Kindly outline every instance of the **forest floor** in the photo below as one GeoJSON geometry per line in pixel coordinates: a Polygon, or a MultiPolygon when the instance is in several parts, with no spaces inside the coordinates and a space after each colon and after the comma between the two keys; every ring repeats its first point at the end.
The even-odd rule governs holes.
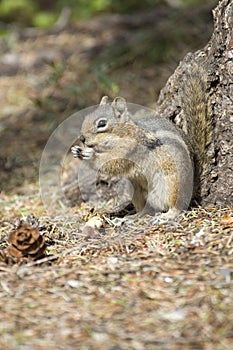
{"type": "Polygon", "coordinates": [[[232,282],[233,260],[233,208],[196,208],[181,214],[175,222],[152,225],[148,216],[120,225],[89,203],[81,203],[58,214],[48,214],[40,196],[39,179],[39,165],[42,152],[52,131],[73,112],[98,103],[102,95],[122,95],[129,101],[152,108],[161,88],[185,54],[205,45],[211,34],[211,17],[206,7],[191,14],[178,13],[172,14],[165,8],[157,9],[154,13],[137,16],[111,16],[69,26],[60,31],[12,30],[0,39],[1,54],[0,91],[1,112],[0,127],[1,152],[0,163],[0,349],[19,350],[116,349],[228,350],[233,348],[233,293],[232,282]],[[41,246],[44,252],[36,259],[16,256],[12,247],[12,232],[19,233],[19,219],[23,227],[31,227],[31,232],[38,232],[44,237],[41,246]],[[173,36],[168,36],[175,22],[177,29],[173,36]],[[88,226],[92,219],[96,222],[96,228],[88,226]],[[190,26],[190,15],[196,25],[190,26]],[[160,55],[161,50],[166,51],[165,56],[160,55]]]}

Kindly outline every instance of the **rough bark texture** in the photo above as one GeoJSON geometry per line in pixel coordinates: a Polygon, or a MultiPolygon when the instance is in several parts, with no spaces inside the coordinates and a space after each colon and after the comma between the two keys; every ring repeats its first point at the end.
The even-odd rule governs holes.
{"type": "Polygon", "coordinates": [[[169,79],[166,85],[161,91],[158,103],[157,111],[162,116],[169,118],[178,124],[180,120],[179,116],[180,112],[180,98],[179,93],[181,85],[192,71],[192,68],[197,65],[202,69],[205,68],[207,75],[207,80],[206,93],[209,99],[210,112],[212,117],[213,132],[211,142],[206,151],[206,161],[207,167],[200,177],[200,204],[205,205],[214,204],[219,206],[232,205],[233,199],[233,78],[233,0],[222,0],[213,12],[214,22],[214,30],[211,38],[208,44],[203,49],[191,54],[187,54],[183,61],[179,65],[174,73],[169,79]]]}

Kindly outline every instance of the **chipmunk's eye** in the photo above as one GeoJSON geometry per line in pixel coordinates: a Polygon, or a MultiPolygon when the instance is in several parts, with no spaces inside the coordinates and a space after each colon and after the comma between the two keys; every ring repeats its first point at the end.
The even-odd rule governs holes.
{"type": "Polygon", "coordinates": [[[102,118],[98,120],[97,123],[97,128],[100,129],[105,128],[107,125],[107,119],[103,118],[102,118]]]}

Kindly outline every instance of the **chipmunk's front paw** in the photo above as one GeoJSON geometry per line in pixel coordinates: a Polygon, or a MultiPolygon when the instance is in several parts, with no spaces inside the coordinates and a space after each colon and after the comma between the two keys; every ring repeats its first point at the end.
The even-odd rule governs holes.
{"type": "Polygon", "coordinates": [[[71,149],[71,151],[74,157],[77,158],[81,159],[88,160],[92,158],[94,152],[92,148],[83,148],[79,146],[73,146],[71,149]]]}
{"type": "Polygon", "coordinates": [[[79,146],[73,146],[72,148],[71,146],[71,151],[74,157],[74,158],[78,158],[82,159],[83,158],[82,155],[83,149],[79,146]]]}

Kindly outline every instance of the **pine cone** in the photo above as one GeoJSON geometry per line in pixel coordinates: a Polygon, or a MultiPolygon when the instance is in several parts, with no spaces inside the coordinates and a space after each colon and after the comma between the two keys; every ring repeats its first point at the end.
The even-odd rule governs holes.
{"type": "Polygon", "coordinates": [[[14,228],[9,234],[8,240],[10,244],[7,249],[7,253],[11,256],[16,258],[29,257],[35,259],[39,258],[43,255],[46,248],[45,241],[45,237],[41,235],[38,229],[27,223],[20,222],[17,227],[14,228]]]}

